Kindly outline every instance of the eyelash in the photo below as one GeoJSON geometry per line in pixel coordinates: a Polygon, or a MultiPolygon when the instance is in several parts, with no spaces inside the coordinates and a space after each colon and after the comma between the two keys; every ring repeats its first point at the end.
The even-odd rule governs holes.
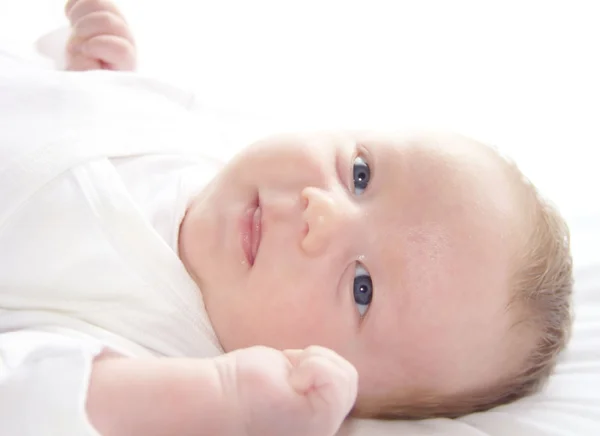
{"type": "Polygon", "coordinates": [[[355,274],[353,280],[352,290],[354,302],[357,306],[357,310],[359,314],[360,319],[363,319],[367,314],[371,305],[374,292],[374,289],[371,277],[369,273],[361,263],[357,262],[355,265],[355,274]],[[359,286],[360,298],[366,301],[362,303],[357,302],[357,285],[359,286]],[[371,292],[365,291],[366,292],[361,291],[366,285],[371,292]],[[357,279],[361,279],[359,283],[357,283],[357,279]]]}
{"type": "Polygon", "coordinates": [[[372,179],[371,170],[368,160],[363,154],[357,154],[352,157],[350,167],[351,165],[350,184],[350,189],[353,194],[358,196],[364,194],[369,188],[372,179]],[[356,187],[357,181],[355,175],[355,168],[357,159],[363,163],[366,168],[367,173],[364,177],[366,178],[365,187],[361,188],[356,187]],[[362,192],[354,192],[358,189],[362,192]]]}
{"type": "MultiPolygon", "coordinates": [[[[355,265],[355,273],[352,286],[353,298],[355,302],[360,319],[364,319],[368,312],[372,303],[373,293],[374,293],[372,280],[370,274],[362,263],[358,262],[355,265]],[[363,301],[362,305],[357,298],[363,301]],[[368,290],[362,291],[363,288],[368,290]]],[[[359,196],[364,194],[369,188],[372,179],[371,168],[367,159],[364,154],[356,154],[351,161],[351,190],[354,195],[359,196]]]]}

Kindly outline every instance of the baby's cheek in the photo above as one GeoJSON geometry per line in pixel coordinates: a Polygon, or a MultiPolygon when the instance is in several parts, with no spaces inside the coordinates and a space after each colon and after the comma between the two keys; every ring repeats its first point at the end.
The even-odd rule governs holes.
{"type": "Polygon", "coordinates": [[[347,339],[341,336],[347,336],[356,331],[357,308],[351,302],[350,288],[347,295],[338,289],[339,278],[330,272],[319,262],[296,257],[292,254],[287,258],[275,257],[266,264],[256,263],[254,277],[250,278],[247,289],[241,293],[244,297],[250,322],[255,324],[255,329],[259,330],[263,340],[269,342],[258,342],[281,348],[304,348],[311,345],[320,345],[331,348],[339,349],[342,342],[347,339]]]}
{"type": "Polygon", "coordinates": [[[331,347],[339,342],[336,337],[333,327],[335,325],[334,314],[328,317],[323,309],[315,306],[309,303],[302,305],[290,303],[288,299],[288,302],[283,303],[279,308],[270,314],[268,318],[262,321],[270,323],[265,326],[272,343],[277,344],[277,348],[283,349],[292,348],[294,349],[303,348],[313,345],[318,345],[331,347]]]}

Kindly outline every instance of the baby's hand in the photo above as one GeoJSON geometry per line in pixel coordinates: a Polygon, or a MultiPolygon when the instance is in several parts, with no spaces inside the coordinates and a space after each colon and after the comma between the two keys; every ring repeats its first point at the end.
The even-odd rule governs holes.
{"type": "Polygon", "coordinates": [[[65,7],[65,12],[71,24],[71,34],[66,47],[67,61],[66,70],[80,71],[100,69],[131,71],[135,69],[136,59],[136,49],[133,37],[123,16],[113,3],[109,0],[69,0],[65,7]]]}
{"type": "Polygon", "coordinates": [[[226,366],[232,368],[229,382],[225,381],[226,389],[230,391],[238,403],[238,414],[245,436],[334,436],[356,401],[358,378],[357,372],[351,364],[331,350],[315,346],[303,350],[291,350],[283,352],[264,347],[254,347],[227,354],[229,362],[226,366]]]}

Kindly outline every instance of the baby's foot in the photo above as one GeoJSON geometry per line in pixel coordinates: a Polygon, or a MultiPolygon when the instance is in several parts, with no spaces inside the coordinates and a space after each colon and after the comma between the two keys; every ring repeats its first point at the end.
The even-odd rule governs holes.
{"type": "Polygon", "coordinates": [[[245,435],[252,436],[334,436],[353,406],[356,398],[358,378],[356,370],[351,364],[331,350],[314,346],[303,350],[290,350],[283,352],[264,347],[254,347],[236,351],[227,355],[231,357],[228,366],[233,369],[229,389],[238,404],[238,416],[245,435]]]}
{"type": "Polygon", "coordinates": [[[136,63],[136,49],[134,40],[129,28],[122,14],[110,0],[69,0],[65,7],[65,13],[71,24],[71,34],[66,46],[66,69],[77,71],[100,69],[119,70],[134,70],[136,63]]]}

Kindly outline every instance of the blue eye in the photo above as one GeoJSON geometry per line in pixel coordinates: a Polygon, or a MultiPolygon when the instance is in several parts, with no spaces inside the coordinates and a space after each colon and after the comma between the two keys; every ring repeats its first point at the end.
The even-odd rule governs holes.
{"type": "Polygon", "coordinates": [[[366,313],[373,298],[373,286],[371,278],[368,272],[361,265],[357,263],[355,273],[353,287],[353,297],[360,315],[362,318],[366,313]]]}
{"type": "Polygon", "coordinates": [[[370,169],[368,165],[362,157],[358,156],[354,159],[353,166],[353,177],[354,191],[356,195],[362,194],[367,187],[370,180],[370,169]]]}

